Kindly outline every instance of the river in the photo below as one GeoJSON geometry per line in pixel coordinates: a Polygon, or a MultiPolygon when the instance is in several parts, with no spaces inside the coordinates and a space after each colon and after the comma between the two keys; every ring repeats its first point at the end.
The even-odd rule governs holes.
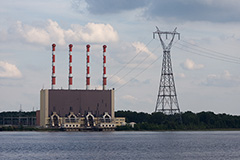
{"type": "Polygon", "coordinates": [[[0,132],[0,160],[13,160],[17,159],[30,160],[42,160],[67,159],[72,160],[76,159],[83,160],[99,160],[97,159],[108,160],[112,159],[115,160],[153,160],[157,159],[170,160],[228,160],[240,159],[240,131],[172,131],[168,132],[0,132]]]}

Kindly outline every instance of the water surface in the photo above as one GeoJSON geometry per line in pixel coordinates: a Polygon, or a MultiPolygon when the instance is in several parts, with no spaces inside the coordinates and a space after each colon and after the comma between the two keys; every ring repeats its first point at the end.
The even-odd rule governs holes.
{"type": "Polygon", "coordinates": [[[10,160],[17,159],[31,160],[44,159],[48,160],[59,159],[80,159],[84,160],[86,159],[90,160],[99,159],[108,160],[112,159],[117,160],[117,159],[138,160],[153,160],[157,159],[172,160],[178,159],[183,160],[227,160],[240,159],[240,131],[213,131],[193,132],[187,131],[189,132],[0,132],[0,159],[10,160]]]}

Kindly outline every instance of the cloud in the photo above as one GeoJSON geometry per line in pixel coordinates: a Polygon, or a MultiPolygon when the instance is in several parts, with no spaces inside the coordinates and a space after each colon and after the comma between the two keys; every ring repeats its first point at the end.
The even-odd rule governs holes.
{"type": "Polygon", "coordinates": [[[183,73],[178,73],[177,76],[183,78],[185,78],[187,76],[183,73]]]}
{"type": "Polygon", "coordinates": [[[133,42],[131,43],[122,43],[122,45],[119,45],[118,48],[119,48],[118,51],[121,51],[117,55],[116,61],[117,61],[122,64],[126,64],[126,67],[129,68],[133,68],[137,69],[150,67],[149,66],[152,62],[158,58],[158,57],[150,51],[149,50],[145,44],[141,42],[133,42]]]}
{"type": "Polygon", "coordinates": [[[237,0],[232,0],[228,1],[224,0],[176,0],[166,1],[152,0],[150,5],[147,10],[145,14],[151,17],[161,17],[167,19],[181,20],[190,21],[203,21],[224,22],[231,22],[240,21],[240,17],[238,16],[240,13],[239,9],[240,2],[237,0]]]}
{"type": "Polygon", "coordinates": [[[110,24],[101,24],[89,23],[85,26],[77,25],[75,24],[71,25],[72,31],[70,28],[66,33],[68,34],[66,35],[68,40],[73,39],[78,42],[91,42],[96,43],[109,42],[113,42],[118,41],[118,34],[110,24]]]}
{"type": "Polygon", "coordinates": [[[88,5],[86,1],[84,0],[71,0],[71,5],[73,9],[76,9],[74,10],[81,12],[79,13],[83,13],[86,12],[88,5]]]}
{"type": "MultiPolygon", "coordinates": [[[[15,27],[15,32],[26,41],[32,43],[45,44],[49,42],[50,42],[50,36],[48,31],[41,28],[34,27],[29,25],[23,25],[21,21],[17,21],[16,28],[15,27]]],[[[51,23],[49,24],[50,26],[52,21],[48,21],[51,23]]],[[[47,26],[48,28],[50,27],[48,26],[47,26]]],[[[51,26],[54,27],[56,26],[51,26]]]]}
{"type": "Polygon", "coordinates": [[[0,78],[21,78],[22,76],[22,75],[18,68],[13,64],[11,64],[7,62],[0,61],[0,78]]]}
{"type": "Polygon", "coordinates": [[[103,24],[89,23],[84,26],[83,26],[76,24],[72,24],[70,28],[66,30],[62,28],[59,25],[56,21],[53,21],[49,19],[44,26],[41,27],[24,24],[20,21],[17,21],[16,25],[14,27],[10,28],[9,28],[7,32],[3,30],[0,33],[4,37],[5,41],[8,36],[11,40],[16,40],[17,38],[26,42],[44,45],[48,45],[53,42],[57,43],[59,45],[65,45],[68,43],[79,43],[83,42],[90,43],[100,43],[116,41],[118,40],[118,34],[110,24],[103,24]]]}
{"type": "Polygon", "coordinates": [[[240,20],[239,13],[240,15],[239,5],[240,7],[240,0],[227,0],[229,1],[223,0],[172,0],[168,1],[158,0],[123,0],[119,1],[105,0],[73,0],[72,5],[74,9],[78,8],[81,12],[85,9],[92,14],[98,15],[107,14],[117,14],[126,11],[130,11],[141,8],[142,10],[142,15],[148,18],[157,18],[177,20],[186,21],[202,21],[223,22],[239,22],[240,20]],[[85,8],[81,7],[85,5],[85,8]]]}
{"type": "Polygon", "coordinates": [[[95,14],[104,14],[115,13],[119,13],[123,11],[128,11],[133,10],[135,9],[144,7],[149,2],[146,0],[140,0],[142,1],[136,0],[123,0],[119,1],[107,0],[88,0],[84,1],[86,2],[88,7],[87,8],[90,13],[95,14]]]}
{"type": "Polygon", "coordinates": [[[119,76],[113,75],[109,75],[110,79],[109,77],[110,86],[114,84],[115,85],[120,84],[118,85],[123,85],[127,82],[125,80],[120,78],[119,76]]]}
{"type": "Polygon", "coordinates": [[[95,90],[102,90],[103,89],[101,85],[97,85],[96,87],[95,85],[95,90]]]}
{"type": "Polygon", "coordinates": [[[181,65],[182,68],[188,70],[195,70],[204,68],[204,65],[202,64],[197,64],[191,60],[189,59],[185,59],[187,60],[183,63],[181,65]]]}
{"type": "Polygon", "coordinates": [[[235,76],[231,75],[229,71],[225,70],[223,74],[219,75],[214,74],[208,75],[207,79],[200,84],[207,86],[226,87],[235,87],[240,85],[240,77],[235,76]]]}
{"type": "Polygon", "coordinates": [[[137,53],[141,53],[142,52],[147,53],[150,58],[154,60],[157,59],[156,55],[155,55],[151,52],[150,52],[145,44],[140,42],[134,42],[133,41],[132,46],[135,47],[137,53]]]}
{"type": "Polygon", "coordinates": [[[133,96],[129,95],[126,95],[122,96],[122,99],[130,101],[137,101],[137,98],[133,96]]]}

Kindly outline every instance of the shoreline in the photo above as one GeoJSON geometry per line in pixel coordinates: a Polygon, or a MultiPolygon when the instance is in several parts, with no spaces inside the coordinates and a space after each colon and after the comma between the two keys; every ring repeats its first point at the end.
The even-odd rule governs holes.
{"type": "Polygon", "coordinates": [[[35,132],[145,132],[143,131],[149,132],[147,131],[154,132],[178,132],[190,131],[188,132],[195,131],[240,131],[240,128],[224,128],[206,129],[178,129],[172,130],[174,129],[164,130],[133,130],[135,129],[129,130],[123,130],[125,129],[117,130],[105,131],[89,130],[85,130],[75,131],[77,130],[70,131],[66,131],[59,128],[45,128],[33,127],[9,126],[0,126],[0,132],[20,132],[24,131],[35,132]]]}

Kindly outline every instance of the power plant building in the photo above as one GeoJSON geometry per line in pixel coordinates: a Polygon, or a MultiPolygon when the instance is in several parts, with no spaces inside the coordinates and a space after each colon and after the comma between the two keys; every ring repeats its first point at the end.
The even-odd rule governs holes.
{"type": "Polygon", "coordinates": [[[89,53],[90,49],[90,45],[85,46],[87,47],[86,56],[86,90],[80,89],[72,89],[72,78],[73,80],[72,71],[72,54],[71,54],[73,45],[69,44],[69,85],[68,89],[55,89],[56,80],[55,71],[55,49],[56,45],[54,43],[52,46],[52,85],[51,89],[42,89],[40,92],[40,127],[46,127],[50,128],[52,127],[57,128],[61,128],[65,130],[82,130],[87,129],[110,130],[115,129],[117,125],[125,124],[125,118],[116,119],[114,113],[114,89],[106,89],[107,78],[106,75],[106,45],[103,46],[103,90],[89,90],[90,82],[89,53]]]}

